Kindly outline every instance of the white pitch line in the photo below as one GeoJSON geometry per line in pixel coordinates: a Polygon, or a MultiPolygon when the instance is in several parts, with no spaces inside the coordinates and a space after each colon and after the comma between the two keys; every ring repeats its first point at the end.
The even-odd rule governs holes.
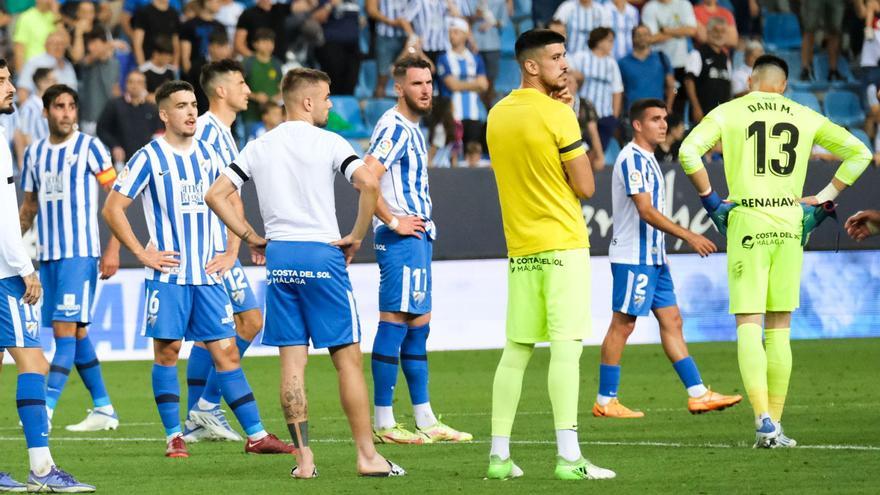
{"type": "MultiPolygon", "coordinates": [[[[581,441],[580,445],[611,446],[637,447],[689,448],[696,449],[721,449],[750,448],[750,444],[744,443],[733,444],[727,443],[704,443],[692,444],[676,442],[644,441],[581,441]]],[[[50,440],[54,442],[121,442],[125,443],[144,442],[164,442],[164,438],[156,437],[51,437],[50,440]]],[[[868,445],[801,445],[795,449],[827,450],[880,451],[880,446],[868,445]]],[[[555,445],[556,441],[548,440],[511,440],[511,444],[522,445],[555,445]]],[[[342,438],[332,438],[318,439],[312,438],[312,443],[351,443],[352,439],[342,438]]],[[[0,441],[22,441],[23,437],[0,437],[0,441]]],[[[475,440],[469,444],[491,444],[486,440],[475,440]]],[[[459,445],[454,443],[439,443],[431,445],[441,445],[446,446],[459,445]]]]}

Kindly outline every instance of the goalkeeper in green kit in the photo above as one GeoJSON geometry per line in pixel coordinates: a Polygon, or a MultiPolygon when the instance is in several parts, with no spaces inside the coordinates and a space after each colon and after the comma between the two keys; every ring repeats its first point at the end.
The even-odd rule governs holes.
{"type": "Polygon", "coordinates": [[[714,108],[691,132],[680,148],[679,160],[698,192],[709,215],[722,234],[726,231],[730,313],[736,315],[738,362],[744,385],[756,417],[756,448],[795,447],[796,441],[784,435],[780,423],[792,368],[790,341],[791,312],[799,306],[799,289],[805,237],[821,219],[823,211],[832,208],[835,198],[861,175],[872,159],[870,151],[854,136],[825,117],[784,97],[788,74],[787,64],[777,56],[763,55],[754,63],[750,81],[751,93],[714,108]],[[815,142],[843,160],[831,182],[814,196],[802,197],[811,149],[815,142]],[[725,174],[730,196],[724,202],[713,190],[700,158],[721,139],[725,174]]]}

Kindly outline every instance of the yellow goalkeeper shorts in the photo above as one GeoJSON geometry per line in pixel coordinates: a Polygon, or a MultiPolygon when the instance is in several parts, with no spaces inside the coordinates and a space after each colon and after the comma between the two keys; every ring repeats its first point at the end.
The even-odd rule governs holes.
{"type": "Polygon", "coordinates": [[[791,312],[799,306],[800,279],[803,260],[803,249],[801,245],[802,226],[798,225],[789,225],[779,220],[774,221],[769,218],[736,208],[730,212],[727,233],[727,250],[729,293],[729,313],[734,314],[762,314],[768,312],[791,312]]]}
{"type": "Polygon", "coordinates": [[[508,279],[507,338],[515,342],[525,344],[550,341],[581,340],[589,336],[591,329],[591,275],[589,249],[579,249],[550,251],[509,259],[508,279]]]}

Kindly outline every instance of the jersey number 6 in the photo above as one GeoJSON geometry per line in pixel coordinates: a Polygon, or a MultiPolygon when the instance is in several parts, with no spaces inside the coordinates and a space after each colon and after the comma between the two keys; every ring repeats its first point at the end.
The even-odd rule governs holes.
{"type": "MultiPolygon", "coordinates": [[[[799,137],[799,131],[794,125],[788,122],[780,122],[774,125],[770,133],[771,138],[781,138],[787,134],[787,140],[781,143],[781,151],[786,154],[785,161],[775,158],[769,160],[770,170],[774,175],[785,177],[791,174],[797,159],[796,150],[799,137]]],[[[747,129],[747,140],[754,136],[756,136],[755,175],[760,176],[765,175],[767,166],[766,152],[767,142],[766,121],[755,121],[747,129]]]]}

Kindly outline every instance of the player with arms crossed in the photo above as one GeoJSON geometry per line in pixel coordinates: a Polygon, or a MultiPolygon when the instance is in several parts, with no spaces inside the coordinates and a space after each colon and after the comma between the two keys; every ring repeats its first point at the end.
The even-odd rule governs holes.
{"type": "Polygon", "coordinates": [[[103,209],[103,215],[116,237],[146,266],[144,335],[153,339],[155,362],[152,369],[152,382],[155,400],[166,434],[166,457],[189,457],[181,429],[179,409],[179,386],[176,367],[182,339],[204,342],[214,361],[223,396],[249,437],[244,450],[249,453],[292,453],[294,448],[264,430],[252,391],[240,366],[240,357],[236,346],[231,303],[220,278],[221,261],[216,258],[214,230],[218,224],[204,201],[204,194],[220,173],[224,165],[212,146],[195,138],[197,106],[192,85],[182,81],[169,81],[157,88],[156,99],[160,117],[166,128],[165,135],[150,142],[135,154],[123,170],[103,209]],[[137,196],[141,196],[150,238],[147,247],[140,244],[127,219],[125,211],[137,196]]]}
{"type": "Polygon", "coordinates": [[[419,127],[420,118],[431,112],[433,85],[430,64],[424,59],[404,58],[396,62],[392,71],[399,102],[381,117],[373,133],[370,150],[365,159],[368,168],[380,181],[382,194],[376,207],[374,243],[380,271],[379,303],[380,321],[371,357],[374,386],[374,440],[381,443],[419,444],[440,441],[467,442],[473,438],[470,433],[458,431],[438,421],[431,407],[428,388],[429,376],[426,347],[432,308],[431,268],[432,246],[437,231],[431,218],[432,204],[429,194],[427,145],[419,127]],[[408,384],[415,417],[416,433],[408,431],[394,420],[392,404],[400,364],[408,384]]]}
{"type": "Polygon", "coordinates": [[[679,160],[700,196],[704,206],[722,233],[726,230],[730,313],[736,315],[738,362],[744,385],[755,414],[757,448],[794,447],[796,442],[783,434],[781,421],[792,365],[790,342],[791,312],[798,307],[804,238],[809,229],[805,227],[805,210],[800,204],[815,205],[833,200],[859,177],[871,161],[871,153],[857,138],[825,117],[784,97],[788,74],[788,65],[775,55],[763,55],[754,63],[750,80],[751,93],[715,108],[694,128],[681,146],[679,160]],[[810,153],[815,142],[843,159],[832,181],[816,195],[802,198],[810,153]],[[721,139],[729,202],[724,203],[714,190],[700,158],[721,139]]]}
{"type": "Polygon", "coordinates": [[[252,253],[265,254],[267,269],[266,318],[262,344],[279,347],[281,366],[281,402],[288,428],[297,450],[297,465],[290,471],[294,478],[313,478],[317,476],[314,455],[309,445],[308,406],[305,385],[309,341],[316,348],[328,348],[338,374],[341,403],[348,418],[357,452],[357,472],[363,476],[402,476],[406,471],[378,454],[372,442],[368,394],[363,373],[358,314],[346,266],[358,249],[368,230],[378,197],[378,183],[344,138],[321,128],[327,125],[330,107],[330,78],[321,71],[301,68],[289,71],[282,80],[281,91],[289,120],[246,145],[235,162],[225,169],[207,194],[206,201],[233,233],[248,243],[252,253]],[[358,215],[351,233],[341,238],[335,214],[334,181],[337,174],[342,174],[360,192],[358,215]],[[250,179],[254,180],[268,241],[257,234],[244,218],[235,203],[238,199],[237,189],[250,179]]]}
{"type": "Polygon", "coordinates": [[[655,158],[654,149],[667,138],[666,104],[660,99],[643,99],[633,102],[629,114],[634,139],[622,149],[614,165],[612,180],[613,231],[609,254],[613,277],[612,320],[602,345],[599,375],[599,391],[592,413],[596,417],[640,418],[645,413],[631,410],[620,403],[617,397],[621,371],[620,362],[627,339],[634,330],[637,318],[653,312],[659,323],[662,346],[689,394],[688,409],[693,414],[723,409],[741,402],[742,395],[726,396],[709,390],[703,383],[695,362],[689,355],[682,331],[682,321],[666,254],[665,233],[673,235],[685,241],[702,257],[717,251],[716,245],[704,237],[680,226],[665,216],[666,204],[666,186],[663,172],[655,158]]]}
{"type": "MultiPolygon", "coordinates": [[[[201,69],[200,83],[209,101],[209,110],[197,119],[196,138],[208,143],[216,149],[226,167],[238,157],[238,149],[230,128],[238,113],[247,109],[248,96],[251,92],[244,78],[244,71],[239,63],[228,59],[205,64],[201,69]]],[[[234,442],[242,439],[230,426],[220,408],[221,392],[210,354],[201,342],[193,346],[187,365],[188,409],[191,418],[185,422],[184,438],[188,443],[207,436],[223,438],[234,442]]],[[[223,261],[224,283],[232,304],[236,330],[236,344],[240,355],[244,354],[254,338],[262,328],[262,316],[249,281],[238,258],[240,239],[234,235],[227,239],[225,226],[219,225],[216,232],[221,236],[220,244],[227,250],[215,258],[223,261]]]]}
{"type": "Polygon", "coordinates": [[[78,115],[78,94],[67,85],[52,85],[42,94],[44,113],[48,122],[49,136],[32,142],[25,151],[22,184],[24,197],[20,212],[20,228],[26,233],[36,221],[38,236],[38,255],[40,262],[40,278],[45,291],[42,312],[42,327],[53,328],[55,348],[48,379],[46,402],[50,422],[71,370],[75,366],[92,398],[94,408],[81,423],[66,426],[69,431],[95,431],[117,429],[119,422],[105,386],[99,362],[88,333],[98,276],[105,280],[115,274],[119,266],[119,242],[111,236],[102,257],[98,227],[98,189],[102,187],[109,192],[117,175],[108,151],[99,139],[76,130],[78,115]]]}
{"type": "Polygon", "coordinates": [[[522,74],[522,84],[492,108],[488,117],[488,145],[497,184],[509,260],[506,344],[495,375],[492,402],[492,440],[488,478],[504,479],[523,475],[522,470],[513,463],[509,448],[511,432],[521,392],[523,377],[536,343],[549,341],[551,354],[548,376],[548,385],[556,431],[558,454],[555,476],[560,479],[591,479],[614,478],[614,472],[594,465],[581,456],[577,432],[580,377],[579,361],[583,346],[582,341],[591,332],[590,295],[591,281],[588,233],[578,198],[590,198],[596,188],[576,117],[571,106],[573,99],[567,88],[568,72],[565,49],[565,37],[553,31],[536,29],[523,33],[516,41],[515,50],[522,74]]]}
{"type": "MultiPolygon", "coordinates": [[[[46,375],[50,366],[44,357],[39,338],[39,323],[34,305],[41,298],[42,288],[32,264],[25,251],[19,221],[10,213],[18,210],[14,178],[14,164],[8,146],[0,146],[0,189],[0,208],[5,214],[0,216],[0,362],[3,357],[3,350],[7,350],[15,361],[18,372],[16,396],[17,411],[22,424],[30,465],[27,484],[16,482],[8,472],[0,472],[0,492],[35,492],[42,491],[76,493],[95,492],[95,487],[77,481],[69,474],[56,467],[48,446],[49,427],[46,406],[46,375]]],[[[14,112],[13,99],[15,91],[6,61],[0,58],[0,115],[14,112]]],[[[0,142],[8,142],[4,131],[0,128],[0,142]]]]}

